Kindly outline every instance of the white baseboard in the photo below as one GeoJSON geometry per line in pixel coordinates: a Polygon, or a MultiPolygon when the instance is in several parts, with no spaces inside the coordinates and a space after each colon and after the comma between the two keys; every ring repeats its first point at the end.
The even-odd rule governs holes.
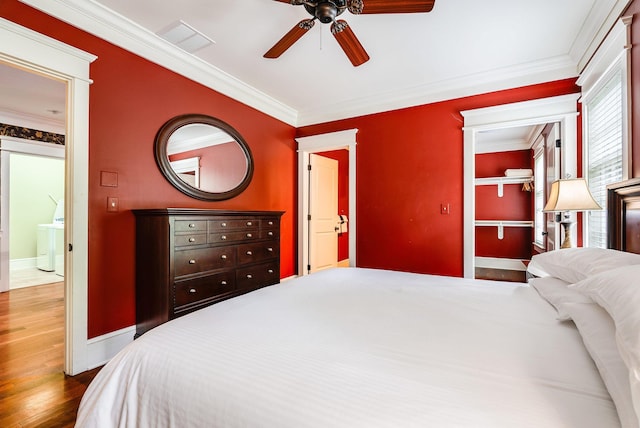
{"type": "Polygon", "coordinates": [[[480,268],[501,269],[505,270],[526,271],[526,267],[522,260],[518,259],[499,258],[483,257],[475,257],[475,267],[480,268]]]}
{"type": "Polygon", "coordinates": [[[101,366],[105,364],[127,345],[133,341],[136,327],[135,325],[87,340],[88,370],[101,366]]]}

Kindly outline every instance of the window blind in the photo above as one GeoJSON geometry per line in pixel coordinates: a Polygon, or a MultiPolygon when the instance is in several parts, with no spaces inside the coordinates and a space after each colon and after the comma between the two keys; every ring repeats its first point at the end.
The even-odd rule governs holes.
{"type": "Polygon", "coordinates": [[[587,216],[588,246],[605,248],[607,243],[607,218],[606,213],[607,191],[606,186],[611,183],[621,181],[623,176],[623,158],[622,154],[623,142],[623,77],[622,72],[619,68],[611,73],[599,91],[585,103],[586,109],[586,155],[587,177],[590,189],[595,199],[605,210],[599,211],[590,211],[587,216]]]}

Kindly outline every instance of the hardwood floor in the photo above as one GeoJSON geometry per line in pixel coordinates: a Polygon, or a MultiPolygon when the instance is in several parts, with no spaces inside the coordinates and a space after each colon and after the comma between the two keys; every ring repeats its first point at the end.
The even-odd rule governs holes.
{"type": "Polygon", "coordinates": [[[64,308],[64,284],[57,283],[13,290],[0,294],[0,427],[73,427],[80,400],[89,383],[100,369],[95,369],[73,377],[63,374],[64,308]]]}

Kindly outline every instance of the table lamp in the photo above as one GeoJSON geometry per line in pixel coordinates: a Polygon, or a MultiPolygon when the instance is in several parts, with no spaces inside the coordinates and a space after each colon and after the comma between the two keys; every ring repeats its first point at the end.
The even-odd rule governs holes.
{"type": "Polygon", "coordinates": [[[550,195],[548,201],[542,212],[559,212],[564,213],[564,220],[560,222],[564,228],[564,239],[560,248],[569,248],[572,246],[570,229],[573,222],[569,217],[569,212],[580,211],[600,210],[602,208],[594,199],[588,188],[587,181],[582,178],[575,179],[560,179],[552,183],[550,195]]]}

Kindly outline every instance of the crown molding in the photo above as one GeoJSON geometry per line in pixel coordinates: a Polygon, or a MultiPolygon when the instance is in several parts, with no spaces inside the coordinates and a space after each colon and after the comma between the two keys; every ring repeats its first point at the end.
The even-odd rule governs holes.
{"type": "Polygon", "coordinates": [[[337,104],[327,104],[311,109],[298,111],[191,54],[185,52],[132,21],[92,0],[18,0],[157,64],[193,80],[288,124],[297,127],[378,113],[463,97],[568,78],[577,77],[622,12],[629,5],[629,0],[605,0],[595,3],[569,53],[563,56],[459,77],[417,87],[384,91],[365,97],[337,104]]]}
{"type": "Polygon", "coordinates": [[[594,3],[593,7],[583,25],[569,53],[577,65],[578,71],[581,73],[597,50],[602,42],[631,2],[631,0],[599,0],[594,3]]]}
{"type": "Polygon", "coordinates": [[[65,135],[65,119],[63,115],[61,119],[56,119],[44,116],[9,110],[0,111],[0,123],[33,129],[40,131],[48,132],[65,135]]]}
{"type": "Polygon", "coordinates": [[[374,95],[338,104],[326,105],[314,110],[303,110],[299,112],[298,126],[303,126],[394,110],[416,106],[518,87],[575,77],[578,75],[575,63],[568,55],[549,59],[544,61],[537,61],[458,77],[421,86],[378,93],[374,95]]]}
{"type": "Polygon", "coordinates": [[[197,82],[295,127],[297,120],[297,114],[295,110],[193,55],[189,54],[132,21],[92,0],[18,0],[23,3],[70,24],[181,75],[197,82]]]}

